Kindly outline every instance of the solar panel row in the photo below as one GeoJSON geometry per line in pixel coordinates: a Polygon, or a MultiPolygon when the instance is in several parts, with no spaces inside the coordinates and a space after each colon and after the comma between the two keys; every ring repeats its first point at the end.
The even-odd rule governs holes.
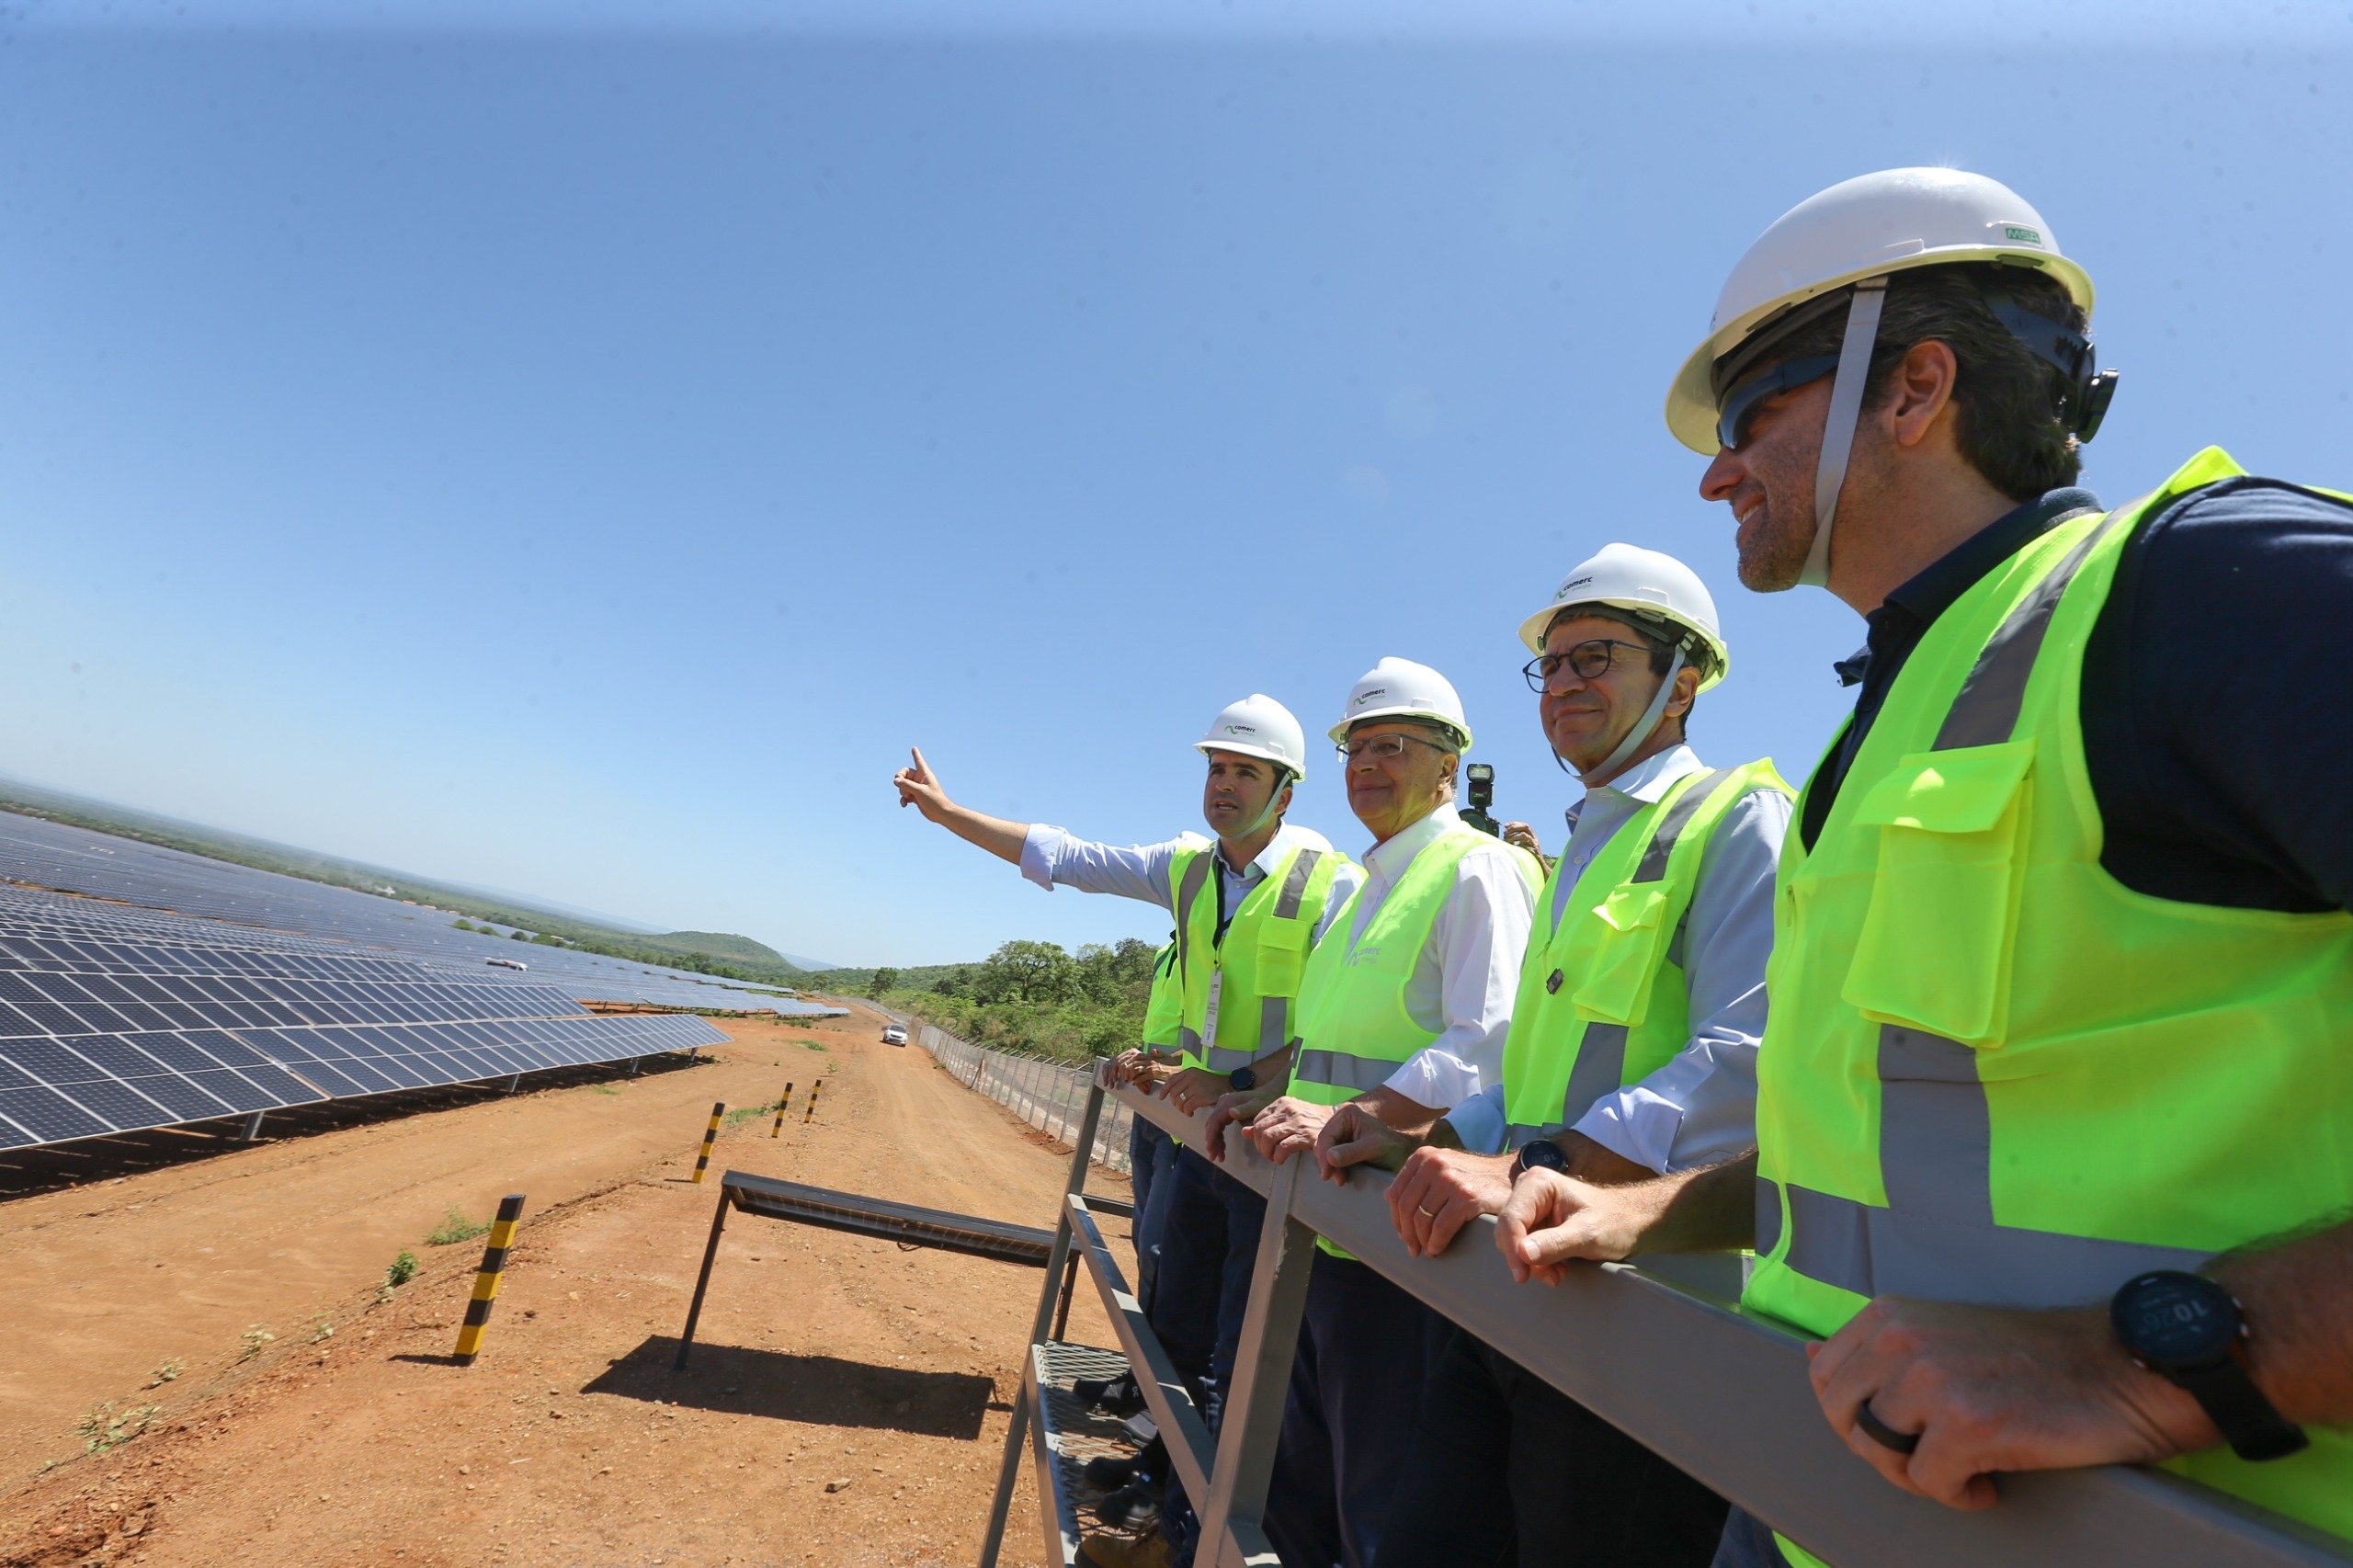
{"type": "Polygon", "coordinates": [[[543,983],[475,978],[302,937],[0,888],[0,1148],[51,1142],[346,1097],[483,1080],[713,1044],[726,1038],[703,1019],[687,1016],[593,1016],[560,988],[543,983]]]}
{"type": "Polygon", "coordinates": [[[592,1064],[719,1042],[726,1037],[703,1019],[680,1015],[605,1017],[346,1029],[155,1031],[74,1040],[0,1040],[0,1148],[52,1142],[372,1094],[483,1081],[558,1067],[592,1064]]]}
{"type": "MultiPolygon", "coordinates": [[[[45,820],[0,812],[0,879],[124,903],[108,906],[132,917],[161,910],[222,921],[223,930],[273,928],[258,933],[278,947],[280,931],[307,933],[281,942],[299,950],[344,949],[355,942],[415,961],[479,971],[489,958],[517,958],[575,997],[694,1008],[774,1009],[784,1014],[826,1010],[738,983],[557,947],[522,944],[454,927],[455,915],[404,902],[253,869],[45,820]]],[[[87,906],[89,900],[48,895],[60,903],[87,906]]]]}

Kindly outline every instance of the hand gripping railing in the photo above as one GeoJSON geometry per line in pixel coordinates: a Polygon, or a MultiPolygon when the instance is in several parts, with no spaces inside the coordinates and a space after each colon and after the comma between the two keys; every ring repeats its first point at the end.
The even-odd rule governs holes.
{"type": "MultiPolygon", "coordinates": [[[[1645,1257],[1641,1264],[1576,1267],[1558,1288],[1514,1284],[1494,1243],[1494,1220],[1479,1219],[1438,1259],[1412,1258],[1396,1238],[1383,1195],[1390,1176],[1358,1167],[1341,1187],[1318,1180],[1312,1157],[1273,1167],[1231,1132],[1223,1169],[1269,1199],[1232,1391],[1214,1454],[1190,1408],[1180,1387],[1154,1389],[1165,1364],[1130,1298],[1113,1314],[1152,1404],[1202,1521],[1203,1561],[1225,1568],[1273,1564],[1259,1527],[1316,1233],[1324,1235],[1442,1314],[1828,1562],[1855,1568],[1900,1562],[1911,1568],[2129,1562],[2140,1568],[2340,1568],[2353,1561],[2353,1543],[2165,1472],[2122,1467],[2004,1475],[1995,1507],[1966,1514],[1897,1490],[1845,1448],[1824,1419],[1808,1379],[1802,1338],[1736,1306],[1737,1261],[1726,1256],[1645,1257]]],[[[1205,1144],[1205,1116],[1184,1116],[1157,1097],[1121,1086],[1107,1095],[1196,1147],[1205,1144]]],[[[1062,1235],[1086,1211],[1084,1199],[1066,1199],[1062,1235]]],[[[1001,1528],[1012,1474],[1010,1461],[993,1524],[1001,1528]]],[[[994,1562],[997,1531],[993,1528],[982,1562],[994,1562]]]]}

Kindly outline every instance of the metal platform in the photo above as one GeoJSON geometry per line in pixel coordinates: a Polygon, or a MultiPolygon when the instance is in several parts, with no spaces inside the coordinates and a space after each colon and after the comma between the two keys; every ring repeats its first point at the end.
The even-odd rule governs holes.
{"type": "Polygon", "coordinates": [[[1112,1380],[1129,1370],[1127,1357],[1118,1351],[1055,1341],[1032,1345],[1024,1380],[1047,1563],[1074,1568],[1083,1535],[1105,1532],[1080,1520],[1080,1505],[1098,1494],[1084,1481],[1083,1468],[1090,1459],[1131,1459],[1139,1447],[1122,1422],[1080,1401],[1072,1391],[1076,1379],[1112,1380]]]}
{"type": "Polygon", "coordinates": [[[1048,1261],[1054,1235],[1052,1231],[934,1210],[730,1170],[721,1178],[722,1199],[743,1212],[1042,1268],[1048,1261]]]}
{"type": "Polygon", "coordinates": [[[719,1201],[673,1369],[685,1370],[729,1210],[894,1242],[902,1245],[932,1248],[1042,1268],[1054,1260],[1054,1232],[729,1170],[721,1178],[719,1201]]]}

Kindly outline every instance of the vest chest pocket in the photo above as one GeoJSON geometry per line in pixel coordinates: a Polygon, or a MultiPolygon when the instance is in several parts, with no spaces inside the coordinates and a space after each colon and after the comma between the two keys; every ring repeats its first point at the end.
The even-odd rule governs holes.
{"type": "Polygon", "coordinates": [[[2029,737],[1998,744],[1913,754],[1870,789],[1857,810],[1856,826],[1879,829],[1879,848],[1868,907],[1841,995],[1871,1020],[1910,1027],[1972,1046],[1997,1047],[2006,1036],[2012,950],[2023,883],[2029,792],[2024,788],[2034,758],[2034,741],[2029,737]]]}
{"type": "Polygon", "coordinates": [[[1570,941],[1563,966],[1575,979],[1571,999],[1579,1017],[1634,1027],[1646,1016],[1652,983],[1665,950],[1670,895],[1665,882],[1626,882],[1614,889],[1581,920],[1570,941]]]}
{"type": "Polygon", "coordinates": [[[1256,982],[1261,996],[1297,996],[1313,936],[1311,922],[1300,917],[1269,917],[1262,926],[1257,944],[1256,982]]]}

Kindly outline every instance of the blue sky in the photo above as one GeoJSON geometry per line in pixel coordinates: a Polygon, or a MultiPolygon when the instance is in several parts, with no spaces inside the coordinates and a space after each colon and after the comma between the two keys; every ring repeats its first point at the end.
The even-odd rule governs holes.
{"type": "MultiPolygon", "coordinates": [[[[1826,664],[1859,641],[1859,622],[1818,592],[1756,598],[1732,583],[1729,518],[1694,495],[1699,462],[1665,435],[1659,403],[1734,256],[1772,216],[1822,185],[1876,166],[1943,161],[2017,187],[2099,282],[2097,336],[2125,380],[2087,477],[2120,501],[2211,440],[2256,468],[2345,485],[2353,17],[2345,7],[1995,5],[1924,19],[1859,6],[1235,6],[917,5],[616,6],[294,7],[226,0],[212,6],[20,6],[0,14],[0,648],[10,675],[0,771],[381,863],[858,963],[973,958],[1015,935],[1076,942],[1165,930],[1144,908],[1036,889],[896,807],[886,779],[914,742],[973,804],[1130,841],[1199,824],[1194,740],[1224,700],[1264,688],[1320,732],[1355,676],[1385,653],[1434,663],[1462,688],[1506,811],[1556,827],[1571,788],[1542,750],[1513,628],[1578,557],[1621,537],[1681,553],[1717,585],[1736,665],[1694,728],[1711,760],[1771,755],[1802,774],[1843,707],[1826,664]]],[[[1312,775],[1294,817],[1361,847],[1330,766],[1312,775]]]]}

